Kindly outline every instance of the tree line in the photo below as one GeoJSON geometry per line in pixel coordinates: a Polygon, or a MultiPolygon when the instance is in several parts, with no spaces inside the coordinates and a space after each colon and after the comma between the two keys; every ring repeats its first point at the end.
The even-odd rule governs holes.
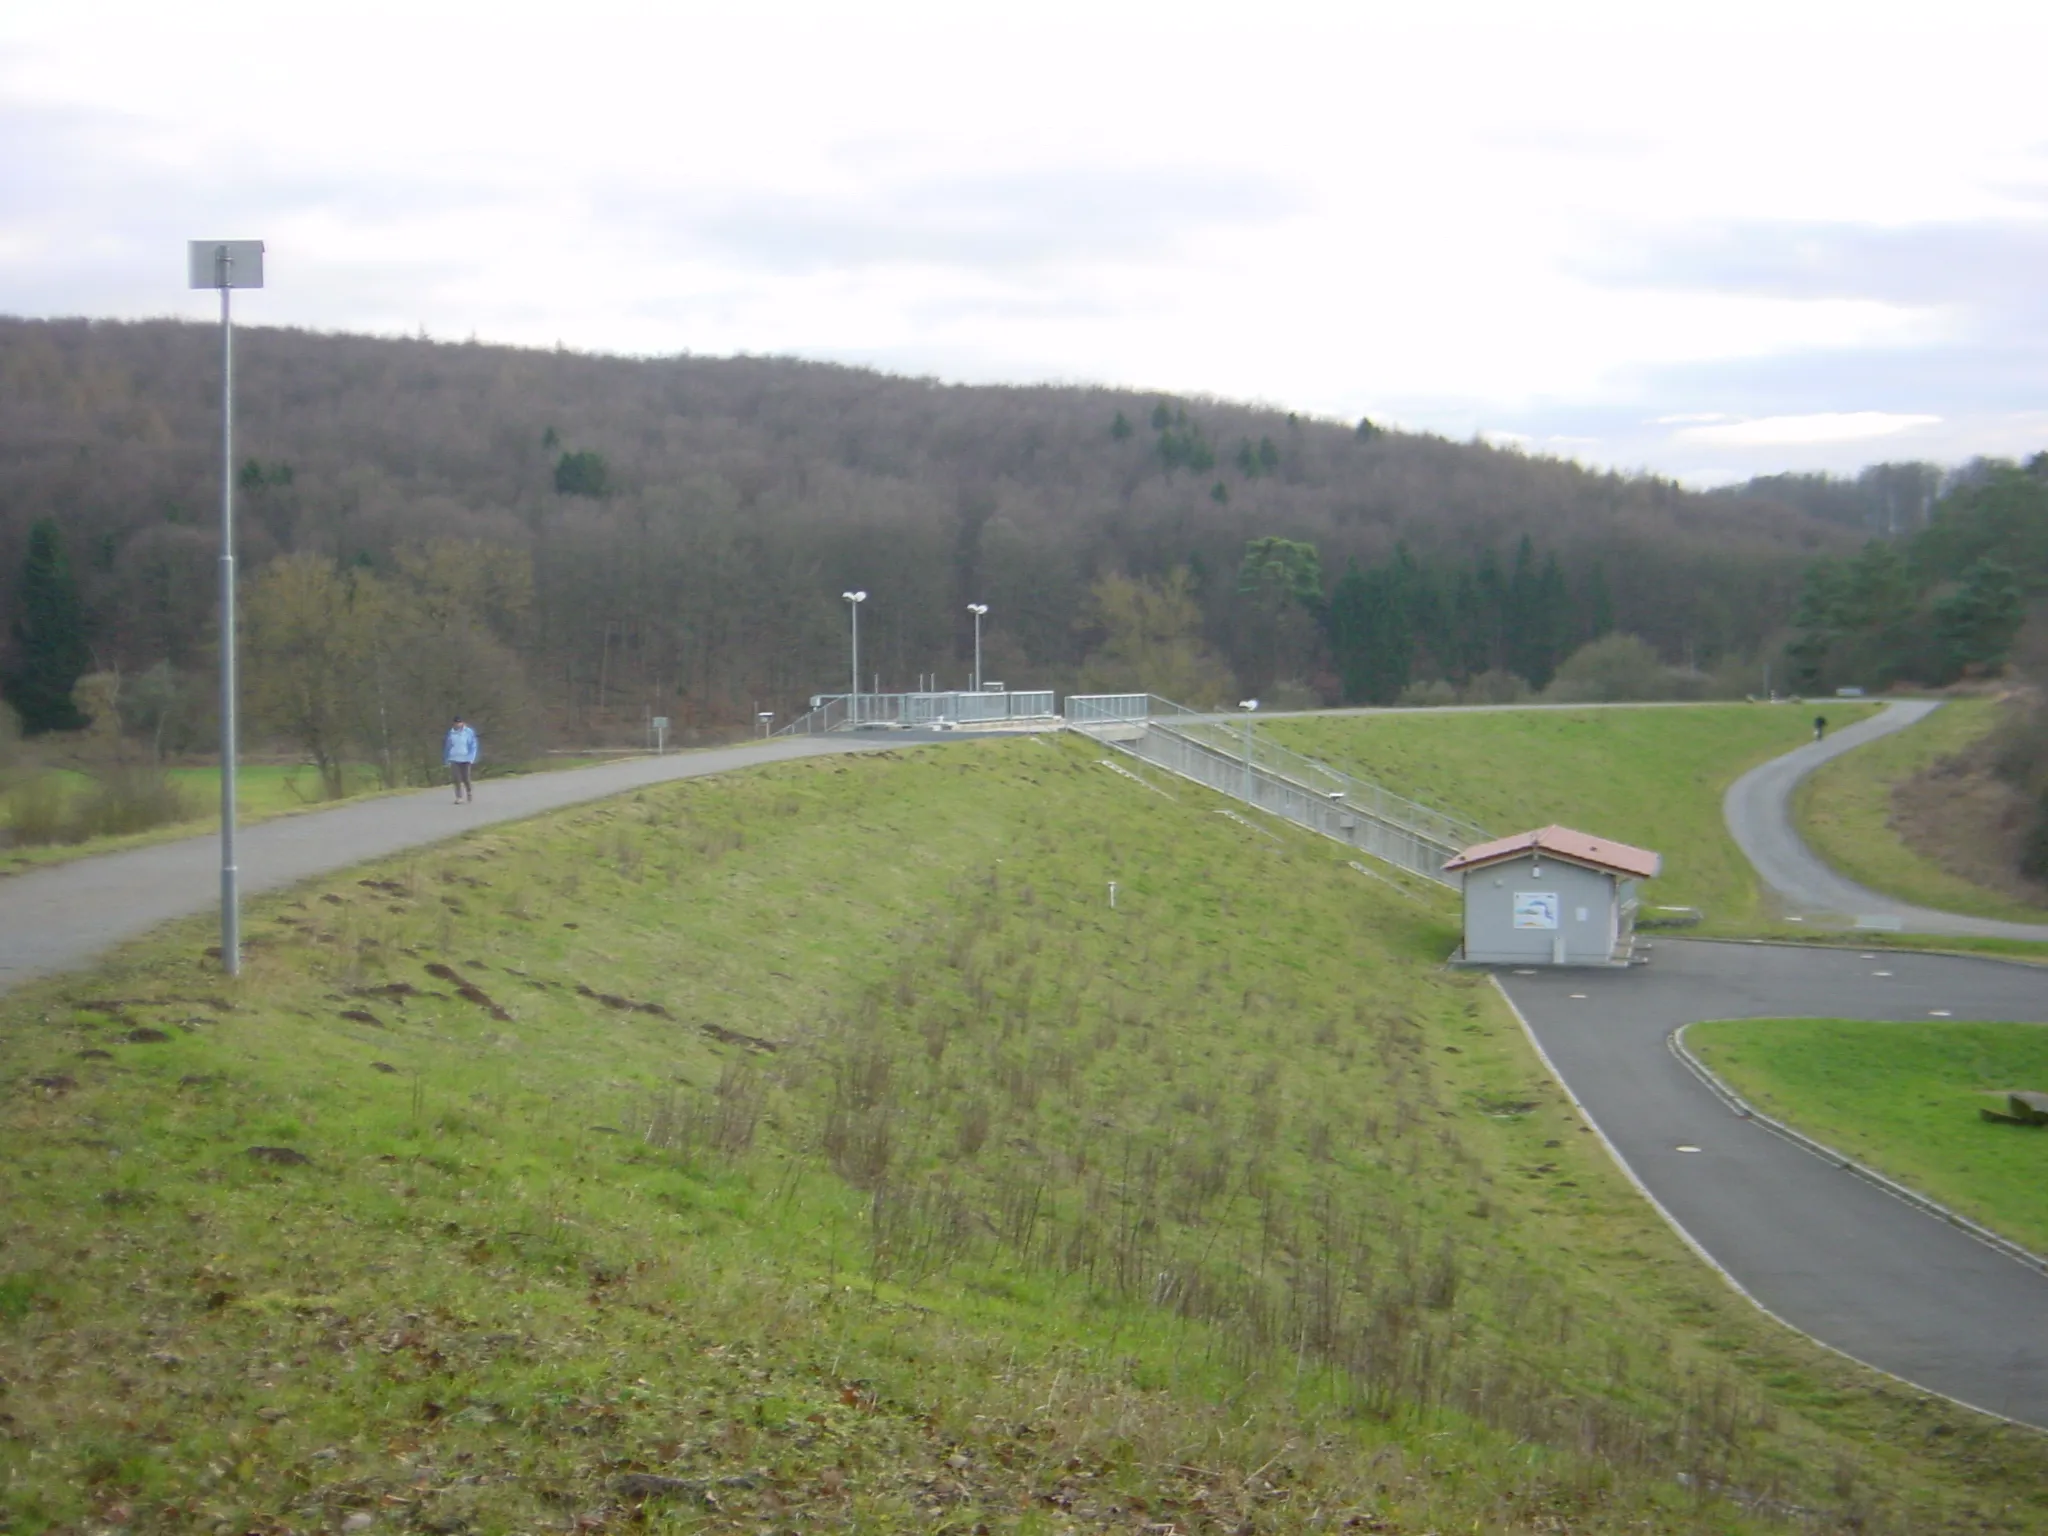
{"type": "MultiPolygon", "coordinates": [[[[1753,654],[1791,619],[1807,562],[1854,548],[1843,529],[1761,497],[1695,495],[1656,477],[1614,475],[1490,446],[1221,402],[1090,388],[965,387],[785,359],[622,358],[249,328],[237,340],[240,562],[247,579],[249,685],[264,689],[320,646],[345,686],[252,715],[400,775],[429,714],[462,707],[502,737],[577,741],[634,735],[651,713],[674,718],[680,735],[718,732],[843,687],[848,625],[840,590],[863,587],[862,664],[883,688],[966,681],[973,648],[968,602],[985,603],[984,673],[1013,683],[1069,689],[1171,658],[1200,702],[1291,689],[1301,700],[1375,700],[1403,686],[1503,672],[1539,683],[1576,642],[1607,629],[1636,635],[1669,662],[1753,654]],[[268,618],[271,586],[285,615],[324,614],[321,625],[268,618]]],[[[0,626],[13,679],[48,619],[29,610],[29,567],[61,552],[76,599],[70,659],[122,679],[122,710],[164,741],[203,736],[215,621],[215,338],[209,326],[0,320],[0,626]]]]}

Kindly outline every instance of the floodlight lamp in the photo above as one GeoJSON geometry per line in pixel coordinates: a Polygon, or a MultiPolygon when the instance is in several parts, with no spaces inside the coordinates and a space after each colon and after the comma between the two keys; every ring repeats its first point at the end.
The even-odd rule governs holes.
{"type": "Polygon", "coordinates": [[[863,602],[867,596],[867,592],[863,591],[850,591],[841,593],[844,600],[854,603],[863,602]]]}
{"type": "Polygon", "coordinates": [[[983,616],[989,611],[987,604],[976,603],[972,603],[967,606],[968,611],[978,616],[983,616]]]}

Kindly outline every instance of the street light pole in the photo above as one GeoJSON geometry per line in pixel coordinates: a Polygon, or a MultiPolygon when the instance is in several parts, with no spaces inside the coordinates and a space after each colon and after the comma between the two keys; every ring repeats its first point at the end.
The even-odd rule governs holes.
{"type": "Polygon", "coordinates": [[[188,246],[188,284],[193,289],[218,288],[220,295],[222,383],[221,487],[222,494],[219,575],[221,654],[220,685],[221,800],[220,858],[221,963],[231,977],[240,973],[238,868],[235,849],[237,738],[236,574],[234,531],[233,398],[231,289],[263,287],[263,243],[259,241],[189,241],[188,246]]]}
{"type": "Polygon", "coordinates": [[[973,692],[980,694],[982,687],[981,640],[981,621],[988,611],[988,605],[980,603],[972,603],[966,606],[973,616],[974,634],[974,663],[973,692]]]}
{"type": "Polygon", "coordinates": [[[1256,699],[1240,701],[1240,707],[1244,712],[1244,776],[1243,797],[1249,805],[1253,800],[1253,716],[1260,702],[1256,699]]]}
{"type": "Polygon", "coordinates": [[[843,592],[841,597],[848,602],[851,621],[851,662],[850,727],[857,727],[859,723],[860,673],[858,639],[858,621],[859,605],[865,601],[868,595],[864,590],[843,592]]]}

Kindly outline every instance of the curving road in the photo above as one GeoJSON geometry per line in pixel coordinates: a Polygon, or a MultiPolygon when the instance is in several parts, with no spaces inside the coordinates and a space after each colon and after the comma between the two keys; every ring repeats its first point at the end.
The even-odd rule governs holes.
{"type": "MultiPolygon", "coordinates": [[[[883,740],[783,738],[736,747],[626,760],[587,768],[480,782],[475,802],[457,807],[445,789],[371,799],[255,824],[239,831],[236,850],[244,898],[375,858],[460,835],[477,827],[504,822],[674,779],[693,777],[769,762],[838,752],[887,749],[911,738],[899,736],[883,740]]],[[[72,968],[169,920],[219,909],[219,839],[208,834],[156,846],[94,857],[0,879],[0,993],[36,976],[72,968]]]]}
{"type": "Polygon", "coordinates": [[[2048,1276],[1737,1114],[1706,1088],[1669,1050],[1669,1036],[1686,1024],[1703,1019],[1808,1016],[1924,1021],[1940,1009],[1957,1020],[2048,1020],[2048,988],[2033,967],[1952,956],[1662,940],[1647,968],[1502,973],[1497,978],[1551,1066],[1625,1168],[1686,1238],[1760,1305],[1789,1325],[1857,1359],[1978,1409],[2048,1429],[2048,1276]]]}
{"type": "MultiPolygon", "coordinates": [[[[1687,1240],[1763,1308],[1817,1340],[1900,1378],[1991,1413],[2048,1429],[2048,1273],[1978,1239],[1736,1112],[1695,1077],[1669,1047],[1674,1032],[1700,1019],[1806,1017],[2048,1021],[2048,987],[2035,967],[1943,955],[1666,940],[1656,946],[1652,965],[1623,971],[1513,971],[1496,975],[1536,1046],[1624,1168],[1687,1240]]],[[[1791,825],[1790,800],[1799,781],[1823,762],[1925,717],[1937,704],[1911,701],[1759,766],[1730,786],[1723,807],[1732,836],[1788,910],[1931,934],[1984,935],[2048,940],[2048,926],[1976,919],[1912,906],[1864,889],[1833,872],[1804,845],[1791,825]]]]}
{"type": "Polygon", "coordinates": [[[1867,742],[1910,726],[1939,708],[1939,701],[1901,701],[1826,738],[1764,763],[1736,780],[1724,795],[1724,818],[1731,834],[1788,915],[1846,919],[1862,927],[1936,935],[1997,937],[2048,942],[2048,923],[2032,924],[1971,917],[1912,905],[1853,883],[1822,862],[1802,841],[1793,826],[1790,801],[1799,782],[1820,765],[1867,742]]]}

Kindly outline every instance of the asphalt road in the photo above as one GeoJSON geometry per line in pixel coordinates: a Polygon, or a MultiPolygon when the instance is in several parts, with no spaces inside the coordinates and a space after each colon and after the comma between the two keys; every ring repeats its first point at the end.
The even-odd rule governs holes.
{"type": "MultiPolygon", "coordinates": [[[[236,841],[240,888],[246,897],[475,829],[654,784],[765,763],[837,752],[886,749],[924,738],[913,732],[874,738],[779,738],[738,747],[632,759],[580,769],[478,782],[474,803],[457,806],[446,788],[371,799],[259,823],[241,830],[236,841]]],[[[36,976],[72,968],[171,919],[219,909],[219,839],[210,835],[85,859],[0,879],[0,993],[36,976]]]]}
{"type": "Polygon", "coordinates": [[[1499,979],[1563,1082],[1627,1168],[1674,1224],[1759,1304],[1800,1331],[1861,1361],[1980,1409],[2048,1429],[2048,1277],[1728,1109],[1671,1053],[1666,1040],[1681,1025],[1704,1019],[1791,1016],[1923,1021],[1942,1009],[1958,1020],[2048,1021],[2048,977],[2022,965],[1947,956],[1663,940],[1647,968],[1500,973],[1499,979]]]}
{"type": "Polygon", "coordinates": [[[1821,764],[1874,739],[1909,726],[1939,707],[1935,701],[1895,701],[1880,713],[1763,764],[1736,780],[1724,796],[1724,818],[1731,834],[1789,916],[1858,922],[1863,926],[1934,935],[1981,936],[2048,941],[2048,926],[1971,917],[1915,906],[1864,888],[1835,872],[1808,849],[1793,828],[1790,801],[1798,783],[1821,764]]]}

